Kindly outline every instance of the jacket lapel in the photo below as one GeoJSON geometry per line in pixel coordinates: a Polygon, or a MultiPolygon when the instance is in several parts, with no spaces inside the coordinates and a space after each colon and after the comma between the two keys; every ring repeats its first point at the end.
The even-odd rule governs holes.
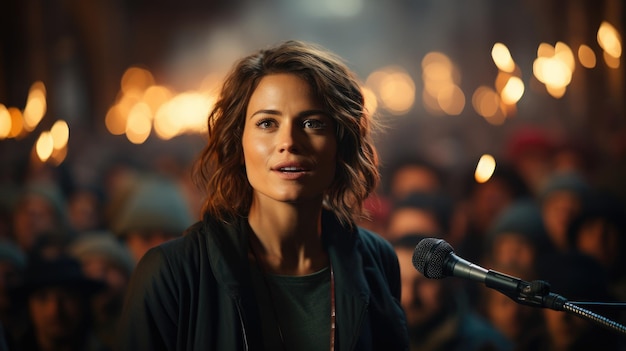
{"type": "Polygon", "coordinates": [[[322,238],[326,247],[335,275],[335,292],[337,319],[337,350],[350,350],[354,348],[367,312],[370,296],[370,292],[364,274],[361,255],[358,249],[360,243],[358,239],[356,229],[350,230],[342,226],[331,213],[325,211],[322,224],[324,234],[322,238]]]}

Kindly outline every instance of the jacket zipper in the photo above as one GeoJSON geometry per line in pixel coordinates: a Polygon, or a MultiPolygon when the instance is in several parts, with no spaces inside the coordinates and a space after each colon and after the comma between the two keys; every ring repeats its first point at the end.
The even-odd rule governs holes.
{"type": "Polygon", "coordinates": [[[243,342],[244,346],[244,350],[248,351],[249,350],[249,346],[247,338],[246,328],[244,323],[240,300],[238,297],[234,297],[235,303],[237,310],[241,327],[242,331],[243,342]]]}

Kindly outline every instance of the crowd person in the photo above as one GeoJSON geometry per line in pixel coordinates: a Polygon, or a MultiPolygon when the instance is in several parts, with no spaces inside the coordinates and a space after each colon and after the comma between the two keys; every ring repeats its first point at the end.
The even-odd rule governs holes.
{"type": "Polygon", "coordinates": [[[390,164],[388,170],[386,171],[387,177],[385,192],[392,201],[398,200],[413,192],[433,192],[437,193],[445,191],[446,185],[446,175],[444,171],[424,157],[414,156],[412,155],[399,158],[390,164]]]}
{"type": "Polygon", "coordinates": [[[487,233],[497,216],[509,205],[515,201],[529,196],[529,190],[526,184],[517,171],[505,162],[501,162],[496,167],[490,178],[483,182],[478,182],[474,175],[475,171],[474,167],[463,174],[459,183],[463,188],[457,191],[457,196],[455,220],[460,220],[463,224],[455,226],[455,230],[461,233],[458,238],[455,247],[460,255],[471,262],[481,261],[487,233]]]}
{"type": "Polygon", "coordinates": [[[355,225],[364,201],[376,188],[379,178],[377,153],[370,134],[375,122],[365,109],[363,95],[357,78],[338,56],[314,44],[298,41],[288,41],[261,50],[240,60],[226,78],[220,96],[208,118],[208,141],[197,162],[194,175],[206,194],[203,219],[189,228],[183,236],[149,250],[135,268],[119,327],[117,350],[238,350],[242,349],[259,350],[408,350],[408,337],[404,313],[400,304],[400,272],[397,258],[391,245],[378,235],[355,225]]]}
{"type": "Polygon", "coordinates": [[[532,195],[537,196],[547,180],[554,172],[556,167],[555,162],[555,155],[557,142],[547,131],[538,126],[527,125],[516,128],[508,137],[505,147],[506,155],[506,162],[510,164],[515,172],[520,176],[528,187],[532,195]]]}
{"type": "MultiPolygon", "coordinates": [[[[476,285],[480,288],[479,295],[480,299],[477,304],[477,311],[492,325],[498,330],[514,345],[524,345],[529,336],[544,328],[542,315],[539,308],[522,304],[512,299],[498,290],[481,285],[476,285]]],[[[535,279],[535,273],[512,263],[497,263],[487,266],[492,270],[505,273],[515,277],[521,278],[527,281],[531,281],[535,279]]]]}
{"type": "Polygon", "coordinates": [[[385,237],[391,241],[408,233],[420,233],[447,239],[452,219],[453,206],[452,201],[449,197],[441,193],[421,192],[413,192],[398,200],[393,203],[392,208],[389,214],[387,228],[385,232],[385,237]]]}
{"type": "Polygon", "coordinates": [[[112,229],[129,250],[135,262],[139,261],[144,254],[151,248],[180,236],[184,230],[194,222],[194,217],[181,189],[176,182],[168,178],[157,175],[142,175],[135,183],[132,189],[121,204],[116,216],[111,223],[112,229]]]}
{"type": "Polygon", "coordinates": [[[416,270],[412,263],[412,258],[416,246],[425,236],[417,234],[408,234],[392,241],[399,261],[402,283],[401,303],[406,313],[412,351],[488,351],[513,350],[513,344],[499,331],[469,305],[461,285],[461,281],[453,279],[429,279],[416,270]]]}
{"type": "Polygon", "coordinates": [[[552,174],[542,188],[538,199],[540,206],[545,228],[552,244],[556,250],[565,251],[569,249],[567,235],[567,231],[573,219],[581,213],[583,205],[587,200],[593,189],[590,183],[576,172],[552,174]]]}
{"type": "Polygon", "coordinates": [[[11,350],[22,351],[107,351],[107,349],[95,335],[92,329],[90,299],[95,293],[103,288],[104,284],[100,281],[89,279],[83,273],[79,262],[68,256],[61,256],[50,259],[30,257],[24,276],[23,283],[13,291],[17,300],[23,305],[28,316],[28,324],[22,335],[16,336],[15,340],[9,342],[11,350]]]}
{"type": "MultiPolygon", "coordinates": [[[[535,271],[537,260],[543,255],[548,254],[554,251],[544,226],[540,206],[531,198],[517,200],[506,207],[496,218],[486,234],[485,246],[481,262],[485,266],[489,267],[493,266],[516,267],[531,274],[535,271]]],[[[529,277],[521,277],[526,279],[529,277]]]]}
{"type": "Polygon", "coordinates": [[[82,185],[77,187],[68,195],[67,204],[67,209],[69,222],[73,230],[77,233],[105,229],[105,215],[104,208],[106,200],[103,190],[98,185],[82,185]]]}
{"type": "Polygon", "coordinates": [[[582,210],[570,223],[567,232],[568,248],[590,256],[597,260],[607,272],[609,292],[620,301],[626,301],[626,205],[618,198],[612,194],[597,190],[593,192],[582,205],[582,210]]]}
{"type": "MultiPolygon", "coordinates": [[[[592,350],[620,351],[625,350],[626,344],[623,336],[616,331],[595,323],[571,312],[554,310],[549,308],[541,308],[545,327],[537,329],[536,333],[528,335],[524,342],[518,345],[517,350],[575,351],[592,350]]],[[[608,303],[615,302],[607,289],[607,277],[599,262],[591,257],[572,250],[553,253],[542,257],[538,265],[537,277],[549,284],[551,292],[561,295],[573,304],[577,302],[608,303]]],[[[614,321],[617,314],[611,309],[603,308],[599,309],[585,305],[582,308],[598,312],[602,316],[614,321]]]]}
{"type": "Polygon", "coordinates": [[[96,335],[108,348],[113,349],[114,337],[122,307],[126,289],[136,262],[127,247],[122,244],[109,230],[83,233],[71,243],[67,250],[69,254],[80,262],[84,273],[87,277],[96,280],[103,281],[106,285],[104,289],[95,294],[92,299],[92,317],[94,331],[96,335]]]}
{"type": "Polygon", "coordinates": [[[24,183],[19,195],[12,214],[13,221],[12,224],[12,238],[15,242],[25,254],[30,255],[32,251],[38,244],[42,236],[65,236],[68,241],[73,234],[70,230],[68,219],[66,198],[64,193],[56,183],[41,180],[24,183]]]}

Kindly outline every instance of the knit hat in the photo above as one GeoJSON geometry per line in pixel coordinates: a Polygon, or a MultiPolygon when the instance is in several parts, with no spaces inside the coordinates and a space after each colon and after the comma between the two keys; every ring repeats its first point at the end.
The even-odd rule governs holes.
{"type": "Polygon", "coordinates": [[[77,238],[73,242],[68,249],[68,252],[74,257],[81,261],[94,256],[103,257],[109,262],[120,268],[130,276],[134,268],[135,263],[131,254],[125,245],[123,245],[111,232],[105,231],[100,232],[90,232],[82,234],[77,238]]]}
{"type": "Polygon", "coordinates": [[[540,208],[532,199],[524,198],[516,201],[505,208],[495,219],[487,234],[486,241],[486,251],[490,252],[498,236],[505,234],[509,235],[513,234],[524,238],[534,246],[539,251],[543,251],[549,247],[549,239],[543,221],[540,208]]]}
{"type": "Polygon", "coordinates": [[[174,235],[181,235],[183,231],[193,223],[189,207],[180,188],[174,182],[164,178],[152,177],[147,177],[138,181],[136,185],[113,221],[112,228],[117,235],[122,237],[131,232],[137,232],[145,234],[156,231],[174,235]]]}
{"type": "Polygon", "coordinates": [[[448,233],[453,209],[453,205],[451,199],[447,196],[441,193],[433,193],[420,191],[418,192],[413,192],[404,197],[393,204],[392,211],[393,211],[405,208],[417,209],[429,211],[434,215],[440,228],[441,228],[444,233],[448,233]]]}
{"type": "Polygon", "coordinates": [[[74,258],[67,256],[62,256],[49,259],[32,257],[24,273],[24,282],[14,290],[16,298],[25,298],[37,290],[45,287],[60,286],[75,288],[82,293],[89,295],[100,291],[105,288],[105,283],[98,280],[91,279],[84,275],[81,264],[74,258]]]}
{"type": "Polygon", "coordinates": [[[549,178],[540,191],[540,199],[543,200],[555,191],[570,191],[578,195],[583,201],[588,197],[592,187],[589,184],[581,175],[574,172],[567,172],[565,173],[558,173],[549,178]]]}
{"type": "Polygon", "coordinates": [[[20,194],[20,200],[24,199],[30,196],[37,196],[43,198],[51,205],[62,224],[67,224],[67,207],[66,198],[59,186],[54,183],[43,181],[32,181],[34,182],[27,183],[20,194]]]}

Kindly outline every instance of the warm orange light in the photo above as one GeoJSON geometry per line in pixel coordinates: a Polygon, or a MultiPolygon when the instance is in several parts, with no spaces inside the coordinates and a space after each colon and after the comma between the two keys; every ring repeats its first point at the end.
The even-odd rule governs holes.
{"type": "Polygon", "coordinates": [[[613,25],[606,21],[603,21],[600,26],[597,33],[597,40],[600,46],[606,53],[614,58],[618,58],[621,57],[622,51],[621,37],[619,33],[613,25]]]}
{"type": "Polygon", "coordinates": [[[437,96],[437,101],[442,111],[449,115],[459,115],[463,111],[465,104],[465,96],[462,90],[456,85],[449,85],[447,89],[440,90],[437,96]]]}
{"type": "Polygon", "coordinates": [[[472,104],[475,110],[480,116],[484,117],[487,122],[493,125],[500,125],[504,123],[506,117],[501,108],[501,102],[499,94],[491,88],[486,86],[480,86],[475,91],[472,97],[472,104]]]}
{"type": "Polygon", "coordinates": [[[125,130],[128,140],[135,144],[142,144],[149,137],[152,127],[151,129],[152,124],[150,110],[146,104],[142,103],[138,103],[133,107],[129,113],[125,130]]]}
{"type": "Polygon", "coordinates": [[[33,131],[43,118],[46,112],[47,107],[46,98],[46,89],[42,81],[37,81],[31,86],[23,113],[24,125],[24,129],[28,131],[33,131]]]}
{"type": "Polygon", "coordinates": [[[502,43],[495,43],[492,48],[491,55],[494,62],[498,68],[502,71],[510,73],[515,70],[515,63],[512,58],[509,49],[502,43]]]}
{"type": "Polygon", "coordinates": [[[603,57],[606,65],[610,68],[616,69],[619,68],[620,64],[620,58],[617,58],[611,55],[607,52],[606,51],[603,53],[603,57]]]}
{"type": "Polygon", "coordinates": [[[443,112],[449,115],[457,115],[461,113],[465,105],[465,96],[458,85],[460,81],[460,75],[457,68],[447,56],[439,52],[432,52],[425,55],[422,61],[422,76],[424,85],[423,98],[424,106],[426,110],[436,115],[440,115],[443,112]]]}
{"type": "Polygon", "coordinates": [[[8,110],[4,104],[0,104],[0,139],[4,139],[8,138],[11,132],[12,124],[11,115],[8,110]]]}
{"type": "Polygon", "coordinates": [[[20,136],[24,132],[23,123],[23,119],[22,112],[18,108],[14,107],[8,107],[8,111],[11,117],[11,130],[8,136],[10,138],[16,138],[20,136]]]}
{"type": "Polygon", "coordinates": [[[149,107],[152,115],[156,114],[161,105],[162,105],[170,99],[172,98],[173,94],[168,88],[163,86],[153,85],[146,89],[141,100],[149,107]]]}
{"type": "Polygon", "coordinates": [[[54,149],[54,144],[52,136],[49,131],[45,131],[40,134],[35,146],[37,155],[39,159],[43,162],[47,161],[50,157],[54,149]]]}
{"type": "Polygon", "coordinates": [[[67,145],[69,138],[69,126],[64,120],[59,120],[55,122],[50,131],[53,139],[53,145],[55,150],[59,150],[63,148],[67,145]]]}
{"type": "Polygon", "coordinates": [[[574,55],[570,47],[566,43],[562,42],[557,42],[555,46],[555,52],[554,57],[565,64],[569,70],[569,71],[573,72],[575,69],[575,60],[574,55]]]}
{"type": "Polygon", "coordinates": [[[213,107],[216,100],[216,96],[209,96],[196,92],[186,92],[176,96],[160,107],[154,118],[154,127],[156,135],[160,138],[166,140],[187,132],[202,132],[206,131],[206,121],[209,113],[213,107]]]}
{"type": "Polygon", "coordinates": [[[124,115],[120,106],[116,104],[109,109],[105,117],[105,125],[107,129],[111,134],[116,135],[121,135],[125,133],[126,127],[126,115],[124,115]]]}
{"type": "Polygon", "coordinates": [[[137,91],[142,92],[146,90],[149,86],[154,85],[154,78],[152,74],[147,70],[142,68],[133,66],[127,69],[124,73],[121,79],[121,93],[127,94],[133,91],[137,91]]]}
{"type": "Polygon", "coordinates": [[[578,58],[582,66],[586,68],[594,68],[596,65],[596,56],[594,52],[589,46],[583,44],[579,46],[578,53],[578,58]]]}
{"type": "Polygon", "coordinates": [[[501,92],[501,97],[503,102],[510,105],[518,102],[521,98],[524,92],[524,83],[520,78],[516,77],[511,77],[505,85],[501,92]]]}
{"type": "Polygon", "coordinates": [[[361,87],[361,89],[364,99],[365,109],[367,113],[371,116],[375,116],[378,106],[378,102],[376,94],[370,89],[366,87],[361,87]]]}
{"type": "Polygon", "coordinates": [[[415,100],[415,83],[408,73],[403,68],[396,66],[388,66],[371,73],[366,80],[366,87],[372,91],[377,96],[381,106],[394,115],[400,115],[405,113],[411,109],[415,100]]]}
{"type": "Polygon", "coordinates": [[[496,162],[493,156],[488,154],[484,154],[480,158],[476,167],[475,174],[475,180],[479,183],[484,183],[488,181],[494,173],[496,166],[496,162]]]}

